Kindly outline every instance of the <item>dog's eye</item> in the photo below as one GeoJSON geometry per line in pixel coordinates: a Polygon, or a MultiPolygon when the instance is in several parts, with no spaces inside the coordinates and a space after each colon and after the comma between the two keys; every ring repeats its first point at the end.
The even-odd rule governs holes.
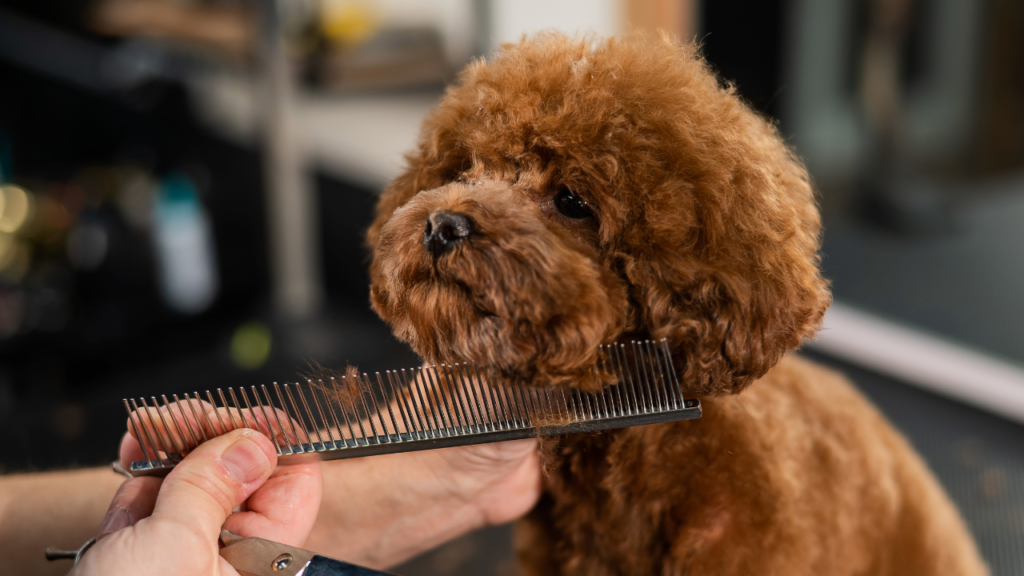
{"type": "Polygon", "coordinates": [[[555,206],[559,213],[568,218],[580,220],[594,217],[593,211],[575,194],[567,186],[561,185],[558,189],[554,201],[555,206]]]}

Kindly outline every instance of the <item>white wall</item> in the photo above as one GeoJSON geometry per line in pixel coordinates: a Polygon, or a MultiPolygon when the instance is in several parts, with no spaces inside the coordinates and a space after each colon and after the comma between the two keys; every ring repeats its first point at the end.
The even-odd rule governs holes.
{"type": "MultiPolygon", "coordinates": [[[[478,41],[476,37],[477,9],[480,4],[490,3],[490,45],[492,49],[505,42],[517,42],[523,34],[548,29],[556,29],[569,33],[593,31],[603,35],[614,35],[624,30],[624,0],[486,0],[482,2],[478,0],[363,0],[381,20],[392,26],[425,25],[436,26],[445,39],[445,48],[449,61],[460,66],[472,55],[478,41]]],[[[318,0],[324,2],[346,2],[352,0],[318,0]]]]}
{"type": "Polygon", "coordinates": [[[492,48],[504,42],[517,42],[523,34],[548,29],[556,29],[570,33],[592,31],[605,35],[615,35],[623,30],[624,12],[621,0],[491,0],[491,11],[492,19],[491,42],[492,48]]]}

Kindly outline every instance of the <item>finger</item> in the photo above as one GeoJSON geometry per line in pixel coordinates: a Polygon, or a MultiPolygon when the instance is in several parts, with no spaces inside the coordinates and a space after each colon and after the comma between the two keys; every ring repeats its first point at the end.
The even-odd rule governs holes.
{"type": "Polygon", "coordinates": [[[138,521],[151,515],[162,479],[150,477],[130,478],[121,485],[116,493],[100,526],[96,539],[98,541],[121,529],[134,525],[138,521]]]}
{"type": "Polygon", "coordinates": [[[171,451],[184,452],[209,439],[241,427],[247,427],[237,414],[224,408],[218,408],[212,401],[213,397],[209,393],[211,402],[193,398],[186,394],[184,399],[172,396],[173,400],[165,398],[164,406],[160,406],[156,398],[152,398],[153,406],[138,407],[129,418],[128,431],[141,440],[147,449],[154,449],[165,454],[171,451]]]}
{"type": "Polygon", "coordinates": [[[132,437],[139,439],[147,453],[144,457],[156,459],[172,451],[185,453],[200,443],[235,429],[246,428],[257,430],[274,440],[277,445],[288,446],[299,442],[296,438],[309,442],[302,435],[302,426],[289,417],[285,411],[258,403],[259,397],[254,397],[240,389],[244,408],[230,407],[219,407],[207,401],[189,397],[181,398],[175,396],[164,405],[155,407],[140,407],[132,413],[128,421],[128,430],[132,437]]]}
{"type": "Polygon", "coordinates": [[[313,462],[279,467],[261,488],[247,500],[248,511],[233,513],[224,524],[224,528],[242,536],[255,536],[299,547],[305,543],[316,519],[322,496],[323,484],[320,463],[313,462]]]}
{"type": "Polygon", "coordinates": [[[150,478],[139,478],[127,481],[112,505],[110,519],[101,529],[107,536],[98,541],[72,573],[79,574],[145,574],[154,573],[238,575],[218,554],[217,542],[223,522],[233,508],[242,502],[268,478],[276,462],[276,454],[268,438],[252,430],[236,430],[202,444],[191,453],[159,484],[154,503],[153,488],[161,480],[150,478]]]}
{"type": "Polygon", "coordinates": [[[152,515],[153,519],[162,522],[173,522],[190,528],[195,535],[215,542],[225,520],[234,508],[244,501],[270,477],[276,463],[276,453],[269,439],[254,430],[240,429],[210,440],[200,445],[183,460],[164,480],[152,515]]]}
{"type": "Polygon", "coordinates": [[[119,459],[122,467],[126,470],[130,471],[131,463],[143,460],[148,460],[151,454],[144,454],[141,443],[129,432],[123,436],[119,451],[119,459]]]}

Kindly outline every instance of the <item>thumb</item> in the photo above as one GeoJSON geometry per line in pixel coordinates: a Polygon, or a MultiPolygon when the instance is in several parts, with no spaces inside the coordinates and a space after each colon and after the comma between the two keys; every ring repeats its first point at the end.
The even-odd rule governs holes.
{"type": "Polygon", "coordinates": [[[239,429],[203,443],[190,453],[166,478],[161,487],[152,516],[154,520],[173,522],[188,527],[193,534],[215,542],[228,515],[268,479],[275,467],[277,456],[272,442],[259,432],[249,429],[239,429]]]}

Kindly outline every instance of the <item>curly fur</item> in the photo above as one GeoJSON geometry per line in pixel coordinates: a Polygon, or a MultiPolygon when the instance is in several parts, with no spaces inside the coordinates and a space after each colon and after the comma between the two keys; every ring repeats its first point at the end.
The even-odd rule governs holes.
{"type": "Polygon", "coordinates": [[[589,376],[599,344],[634,337],[667,338],[686,394],[702,397],[706,414],[702,420],[557,439],[543,500],[520,527],[519,550],[527,574],[985,574],[985,569],[955,510],[908,445],[841,378],[785,354],[814,333],[831,298],[818,268],[820,221],[806,170],[771,125],[718,81],[692,47],[640,36],[602,40],[542,34],[505,47],[492,61],[471,63],[425,123],[417,149],[407,157],[407,168],[383,194],[367,240],[373,249],[371,301],[375,310],[428,361],[462,359],[487,365],[498,374],[544,386],[602,387],[613,383],[589,376]],[[472,235],[436,260],[423,247],[426,218],[441,210],[465,214],[473,224],[472,235]],[[575,220],[559,214],[553,197],[564,188],[584,199],[595,218],[575,220]]]}

